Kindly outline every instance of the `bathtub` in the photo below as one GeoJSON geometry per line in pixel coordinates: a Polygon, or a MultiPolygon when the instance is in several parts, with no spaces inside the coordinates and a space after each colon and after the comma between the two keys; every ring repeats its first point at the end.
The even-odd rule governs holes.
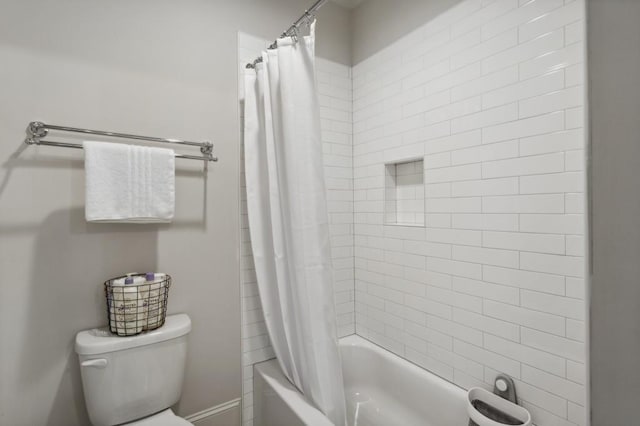
{"type": "MultiPolygon", "coordinates": [[[[466,391],[356,335],[340,339],[348,421],[349,426],[465,426],[469,423],[466,411],[466,391]]],[[[322,413],[309,404],[297,390],[283,375],[275,359],[254,365],[254,426],[295,426],[299,425],[328,426],[333,425],[322,413]]]]}

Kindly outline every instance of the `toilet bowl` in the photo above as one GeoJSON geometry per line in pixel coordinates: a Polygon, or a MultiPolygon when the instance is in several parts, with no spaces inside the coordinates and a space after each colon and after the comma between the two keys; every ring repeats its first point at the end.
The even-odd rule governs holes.
{"type": "Polygon", "coordinates": [[[79,358],[85,400],[90,420],[94,426],[133,425],[156,426],[184,426],[192,424],[175,415],[170,408],[179,401],[183,383],[187,350],[187,337],[191,329],[191,319],[185,314],[166,316],[166,322],[162,327],[152,331],[129,337],[122,337],[111,334],[106,328],[81,331],[76,336],[75,349],[79,358]]]}

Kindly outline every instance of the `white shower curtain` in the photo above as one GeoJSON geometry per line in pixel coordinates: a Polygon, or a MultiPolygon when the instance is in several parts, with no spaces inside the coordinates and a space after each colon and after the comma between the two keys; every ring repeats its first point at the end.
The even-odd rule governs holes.
{"type": "Polygon", "coordinates": [[[278,40],[277,48],[262,53],[263,63],[257,64],[255,70],[247,69],[245,76],[245,170],[250,233],[260,298],[270,339],[281,368],[290,381],[336,425],[344,425],[346,421],[344,393],[336,328],[328,219],[324,181],[318,98],[316,91],[314,55],[314,23],[309,36],[298,39],[284,38],[278,40]]]}

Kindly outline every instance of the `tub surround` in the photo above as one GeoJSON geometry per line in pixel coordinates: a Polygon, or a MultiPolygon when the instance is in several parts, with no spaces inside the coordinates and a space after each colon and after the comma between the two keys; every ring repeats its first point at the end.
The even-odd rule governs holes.
{"type": "Polygon", "coordinates": [[[353,67],[354,233],[355,249],[356,333],[462,387],[481,386],[490,389],[497,371],[514,376],[521,400],[539,426],[586,424],[586,413],[585,188],[584,76],[584,1],[544,0],[527,1],[505,0],[488,1],[466,0],[353,67]],[[385,225],[385,164],[423,159],[425,227],[385,225]]]}
{"type": "MultiPolygon", "coordinates": [[[[584,0],[483,1],[467,0],[456,2],[443,13],[354,66],[347,75],[352,81],[352,176],[346,158],[341,158],[342,170],[327,164],[326,170],[341,174],[341,218],[344,229],[353,228],[352,247],[348,243],[349,234],[340,234],[338,256],[353,251],[353,282],[342,281],[337,296],[347,314],[351,303],[341,298],[350,284],[355,291],[355,333],[462,388],[478,386],[490,389],[498,371],[514,377],[521,400],[539,426],[582,425],[587,423],[586,392],[585,176],[584,85],[584,0]],[[399,165],[422,163],[423,194],[416,193],[415,173],[400,167],[408,181],[386,180],[390,168],[397,174],[399,165]],[[389,186],[402,192],[402,203],[389,197],[389,186]],[[415,219],[421,197],[424,220],[415,219]],[[352,198],[343,190],[353,187],[352,198]],[[351,218],[347,205],[353,199],[351,218]]],[[[245,323],[244,425],[252,424],[252,363],[272,357],[251,285],[251,262],[245,264],[245,323]]],[[[319,88],[327,103],[322,130],[333,144],[324,153],[348,156],[349,147],[342,144],[348,136],[349,101],[333,84],[348,87],[344,78],[320,73],[319,88]]],[[[374,1],[367,6],[367,13],[392,13],[374,1]]],[[[337,184],[336,176],[327,175],[327,180],[337,184]]],[[[347,267],[339,273],[349,276],[347,267]]]]}

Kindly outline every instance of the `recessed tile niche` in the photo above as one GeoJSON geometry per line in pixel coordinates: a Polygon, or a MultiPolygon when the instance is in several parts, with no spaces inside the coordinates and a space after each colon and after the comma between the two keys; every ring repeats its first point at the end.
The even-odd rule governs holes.
{"type": "Polygon", "coordinates": [[[407,161],[385,164],[385,209],[384,224],[389,225],[414,226],[424,226],[425,222],[424,173],[423,159],[416,159],[407,161]]]}

